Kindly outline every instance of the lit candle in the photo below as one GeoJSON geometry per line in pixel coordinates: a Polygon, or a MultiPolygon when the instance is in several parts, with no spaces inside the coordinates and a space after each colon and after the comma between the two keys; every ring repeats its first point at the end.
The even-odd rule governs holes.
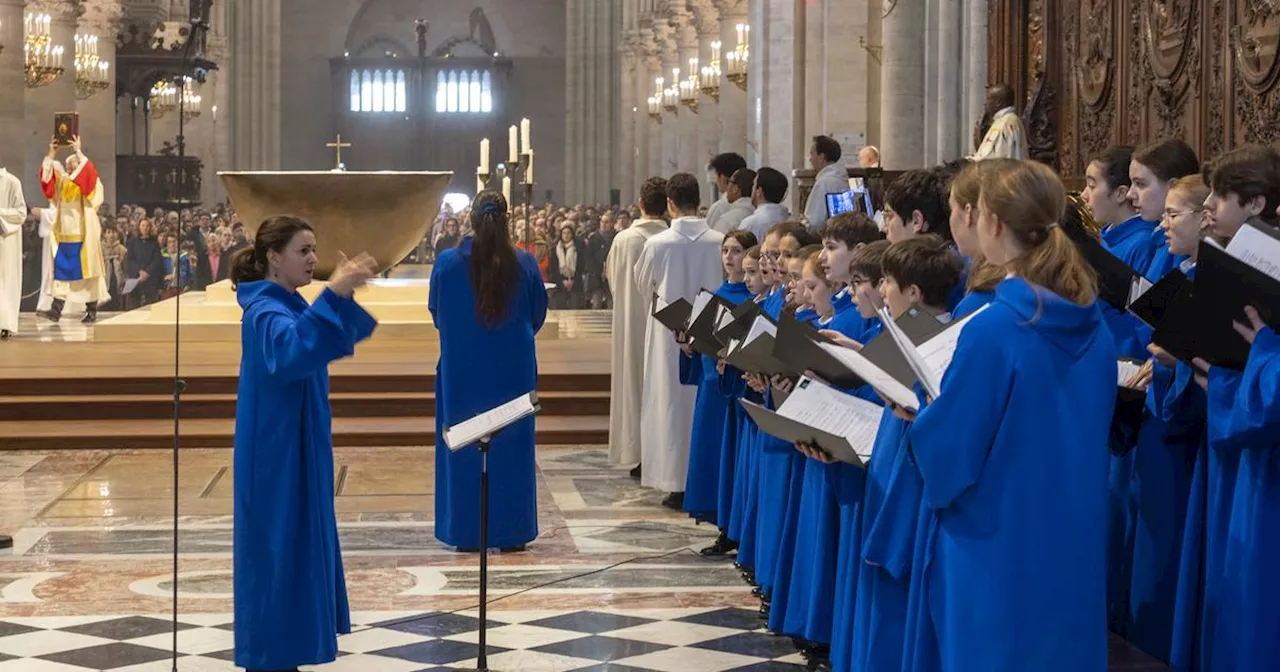
{"type": "Polygon", "coordinates": [[[535,183],[534,179],[533,158],[533,152],[530,148],[527,153],[529,162],[525,174],[525,184],[531,185],[535,183]]]}
{"type": "Polygon", "coordinates": [[[509,205],[511,201],[511,188],[512,182],[510,176],[504,176],[502,182],[502,194],[509,205]]]}
{"type": "Polygon", "coordinates": [[[509,129],[509,149],[508,162],[514,164],[518,162],[518,130],[517,126],[513,125],[509,129]]]}
{"type": "Polygon", "coordinates": [[[490,142],[488,138],[483,138],[480,143],[480,153],[479,172],[487,175],[490,171],[490,142]]]}
{"type": "Polygon", "coordinates": [[[522,119],[520,128],[521,134],[521,154],[527,154],[531,152],[531,121],[527,118],[522,119]]]}
{"type": "Polygon", "coordinates": [[[744,37],[746,26],[740,23],[736,25],[737,42],[740,46],[744,41],[744,37]]]}

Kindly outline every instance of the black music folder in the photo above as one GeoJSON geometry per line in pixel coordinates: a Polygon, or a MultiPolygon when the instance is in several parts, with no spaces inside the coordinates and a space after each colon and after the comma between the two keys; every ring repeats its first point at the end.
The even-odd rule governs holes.
{"type": "MultiPolygon", "coordinates": [[[[858,454],[858,449],[853,446],[847,438],[838,436],[783,416],[776,412],[745,399],[738,400],[761,431],[785,441],[789,451],[794,449],[793,444],[799,442],[815,446],[833,459],[858,466],[865,466],[869,456],[865,459],[858,454]]],[[[776,444],[765,442],[767,446],[776,444]]]]}
{"type": "Polygon", "coordinates": [[[664,306],[659,307],[660,297],[655,293],[653,297],[654,308],[652,315],[659,323],[672,332],[683,331],[687,328],[693,309],[692,304],[687,300],[680,298],[664,306]]]}
{"type": "Polygon", "coordinates": [[[733,340],[741,340],[747,336],[756,318],[763,314],[763,310],[759,304],[752,300],[747,300],[735,307],[731,311],[732,321],[715,331],[714,336],[719,342],[726,345],[733,340]]]}
{"type": "Polygon", "coordinates": [[[728,353],[726,360],[728,364],[744,372],[766,376],[781,375],[794,375],[792,368],[774,357],[775,340],[773,336],[767,333],[760,335],[748,343],[743,344],[728,353]]]}
{"type": "MultiPolygon", "coordinates": [[[[847,389],[861,386],[869,383],[833,355],[822,348],[819,343],[834,344],[810,325],[799,321],[789,314],[779,321],[778,337],[773,357],[791,366],[797,374],[811,371],[834,386],[847,389]]],[[[857,353],[886,374],[909,389],[916,381],[916,377],[901,350],[888,334],[882,333],[867,344],[857,353]]],[[[947,327],[925,311],[912,309],[895,322],[917,346],[940,333],[947,327]]]]}
{"type": "Polygon", "coordinates": [[[1089,236],[1072,237],[1086,261],[1097,273],[1099,281],[1099,293],[1098,298],[1113,306],[1122,312],[1127,309],[1131,301],[1135,284],[1142,281],[1143,277],[1141,272],[1132,268],[1125,262],[1106,249],[1100,241],[1089,236]]]}
{"type": "Polygon", "coordinates": [[[712,357],[718,357],[720,352],[724,349],[725,344],[716,339],[715,334],[722,312],[732,310],[733,306],[726,300],[713,294],[710,300],[700,314],[696,315],[688,326],[687,335],[690,341],[690,346],[697,352],[712,357]]]}
{"type": "Polygon", "coordinates": [[[1130,304],[1128,311],[1133,314],[1153,329],[1158,329],[1172,306],[1181,298],[1189,297],[1192,289],[1192,283],[1182,271],[1176,269],[1167,273],[1163,278],[1130,304]]]}

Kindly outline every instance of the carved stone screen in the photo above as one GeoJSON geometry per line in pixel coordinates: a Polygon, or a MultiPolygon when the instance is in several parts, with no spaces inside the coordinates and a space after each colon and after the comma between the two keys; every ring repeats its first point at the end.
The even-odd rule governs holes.
{"type": "Polygon", "coordinates": [[[1277,47],[1280,37],[1280,0],[989,0],[990,20],[989,81],[1011,83],[1020,95],[1035,157],[1058,166],[1071,181],[1079,180],[1090,158],[1114,143],[1141,146],[1166,137],[1182,137],[1206,160],[1247,142],[1274,144],[1280,140],[1280,104],[1277,47]]]}

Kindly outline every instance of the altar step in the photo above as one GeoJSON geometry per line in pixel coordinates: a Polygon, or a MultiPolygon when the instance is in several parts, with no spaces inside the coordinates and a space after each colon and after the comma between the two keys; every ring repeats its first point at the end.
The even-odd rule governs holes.
{"type": "MultiPolygon", "coordinates": [[[[173,415],[172,395],[148,394],[117,394],[113,395],[68,395],[0,396],[0,422],[23,421],[49,421],[71,419],[81,422],[96,420],[152,420],[171,419],[173,415]]],[[[436,401],[434,392],[331,392],[330,402],[334,418],[382,418],[435,416],[436,401]]],[[[608,391],[551,391],[539,393],[542,416],[608,416],[610,397],[608,391]]],[[[185,419],[231,419],[235,418],[236,394],[184,394],[181,405],[181,417],[185,419]]]]}
{"type": "MultiPolygon", "coordinates": [[[[119,449],[172,449],[174,423],[170,420],[116,420],[87,422],[41,421],[11,421],[0,423],[0,450],[119,449]]],[[[335,447],[428,446],[435,443],[435,419],[431,417],[360,418],[334,418],[333,437],[335,447]]],[[[536,418],[536,442],[540,445],[595,444],[608,443],[608,416],[559,415],[536,418]]],[[[234,419],[194,419],[181,422],[181,448],[231,448],[234,440],[234,419]]]]}

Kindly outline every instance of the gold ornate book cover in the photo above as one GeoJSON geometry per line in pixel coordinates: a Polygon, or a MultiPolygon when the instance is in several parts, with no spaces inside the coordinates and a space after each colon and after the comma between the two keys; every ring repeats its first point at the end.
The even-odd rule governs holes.
{"type": "Polygon", "coordinates": [[[54,136],[55,140],[59,146],[70,146],[72,138],[78,135],[79,114],[75,112],[63,112],[61,113],[55,113],[55,129],[54,136]]]}

